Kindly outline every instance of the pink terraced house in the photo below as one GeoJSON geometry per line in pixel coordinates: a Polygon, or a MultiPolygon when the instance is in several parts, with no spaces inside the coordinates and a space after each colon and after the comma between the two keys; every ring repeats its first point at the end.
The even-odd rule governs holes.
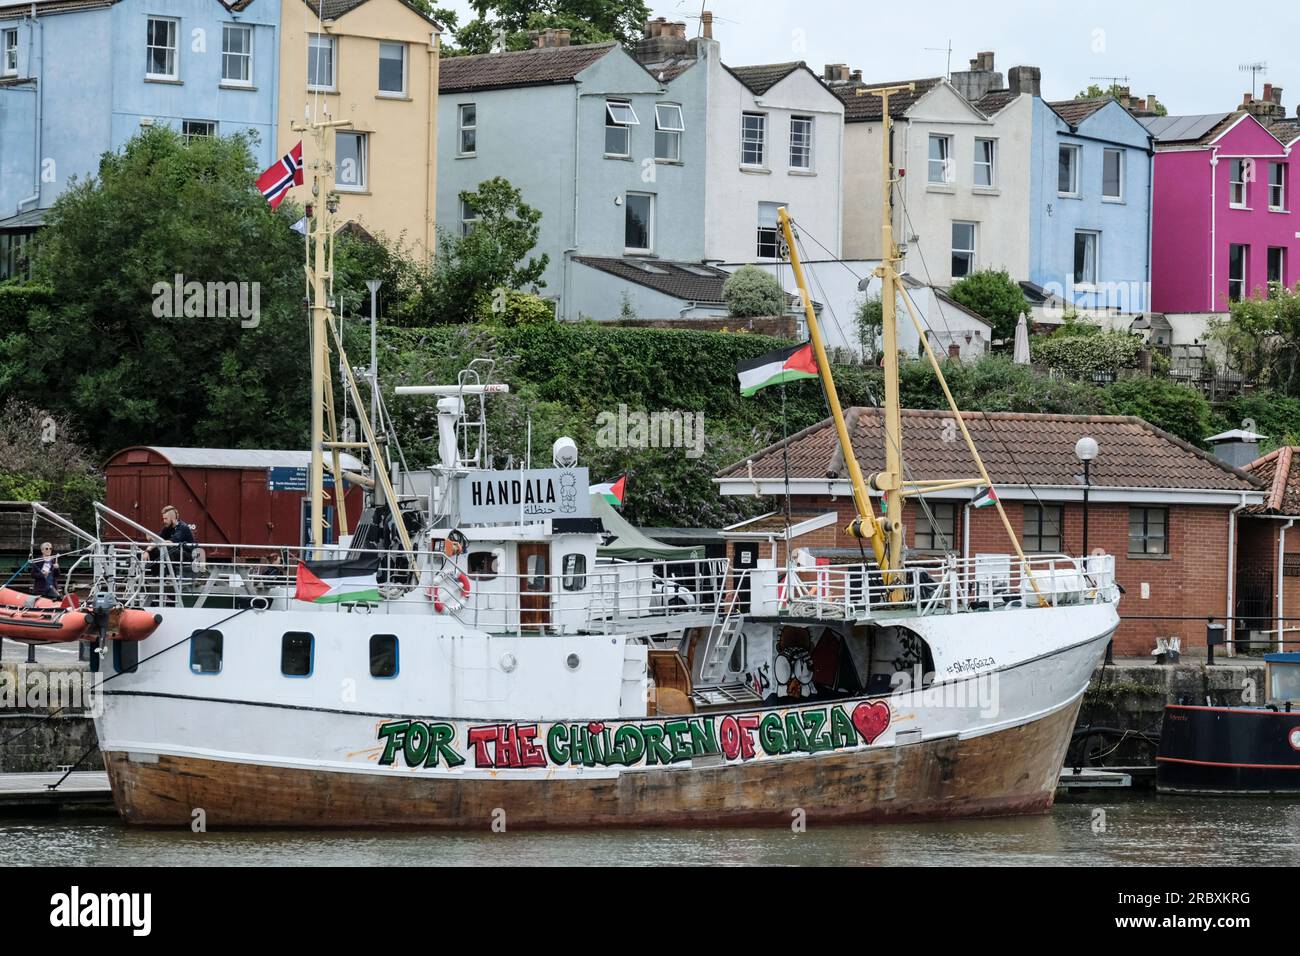
{"type": "Polygon", "coordinates": [[[1263,295],[1272,281],[1294,286],[1300,278],[1300,215],[1293,214],[1293,175],[1300,165],[1292,159],[1292,147],[1300,134],[1293,120],[1284,120],[1267,127],[1245,110],[1221,114],[1154,117],[1142,120],[1156,141],[1152,227],[1152,310],[1165,313],[1227,312],[1229,302],[1251,295],[1263,295]]]}

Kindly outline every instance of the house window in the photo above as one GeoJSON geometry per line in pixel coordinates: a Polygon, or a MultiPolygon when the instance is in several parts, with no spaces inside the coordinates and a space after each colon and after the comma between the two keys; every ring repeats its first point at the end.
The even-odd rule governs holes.
{"type": "Polygon", "coordinates": [[[938,184],[951,183],[955,181],[951,165],[951,154],[952,140],[949,135],[929,134],[928,170],[928,182],[938,184]]]}
{"type": "Polygon", "coordinates": [[[476,211],[469,200],[463,198],[460,200],[461,222],[461,233],[462,237],[469,236],[474,230],[478,221],[478,216],[476,211]]]}
{"type": "Polygon", "coordinates": [[[208,138],[215,137],[217,133],[217,121],[188,119],[182,121],[182,132],[184,140],[187,144],[196,138],[208,138]]]}
{"type": "Polygon", "coordinates": [[[951,549],[956,538],[956,505],[952,503],[938,502],[925,502],[917,512],[914,540],[914,547],[918,550],[936,551],[951,549]]]}
{"type": "Polygon", "coordinates": [[[1246,160],[1240,159],[1230,160],[1230,178],[1229,199],[1230,205],[1234,207],[1245,208],[1247,204],[1247,183],[1246,160]]]}
{"type": "Polygon", "coordinates": [[[1076,231],[1074,242],[1074,282],[1078,285],[1094,286],[1098,279],[1098,258],[1100,234],[1092,231],[1076,231]]]}
{"type": "Polygon", "coordinates": [[[177,34],[179,21],[171,18],[149,17],[147,21],[147,63],[146,74],[148,78],[174,80],[178,78],[177,67],[177,34]]]}
{"type": "Polygon", "coordinates": [[[1282,247],[1269,247],[1267,254],[1267,280],[1270,284],[1286,285],[1285,272],[1286,249],[1282,247]]]}
{"type": "Polygon", "coordinates": [[[625,199],[625,242],[626,252],[647,254],[653,251],[654,199],[653,194],[628,192],[625,199]]]}
{"type": "Polygon", "coordinates": [[[1062,553],[1063,508],[1059,505],[1026,505],[1024,509],[1024,539],[1023,546],[1026,551],[1050,553],[1062,553]]]}
{"type": "Polygon", "coordinates": [[[247,86],[252,84],[251,62],[252,50],[252,29],[250,25],[234,24],[224,24],[222,38],[222,83],[247,86]]]}
{"type": "Polygon", "coordinates": [[[798,170],[811,171],[813,167],[813,146],[814,118],[807,116],[793,116],[791,120],[790,133],[790,168],[798,170]]]}
{"type": "Polygon", "coordinates": [[[778,216],[778,210],[783,203],[760,202],[758,206],[758,219],[756,257],[762,259],[776,259],[781,257],[781,249],[782,239],[778,216]]]}
{"type": "Polygon", "coordinates": [[[954,279],[965,277],[975,271],[976,243],[976,224],[971,222],[963,222],[953,221],[952,226],[952,241],[951,274],[954,279]]]}
{"type": "Polygon", "coordinates": [[[468,156],[476,154],[477,117],[476,104],[460,104],[458,111],[458,124],[459,128],[458,151],[459,155],[468,156]]]}
{"type": "Polygon", "coordinates": [[[220,674],[223,664],[223,634],[219,630],[197,630],[190,637],[190,670],[196,674],[220,674]]]}
{"type": "Polygon", "coordinates": [[[1281,163],[1270,163],[1269,204],[1270,209],[1280,211],[1285,209],[1285,165],[1281,163]]]}
{"type": "Polygon", "coordinates": [[[330,91],[335,88],[335,67],[336,39],[330,35],[310,34],[307,55],[307,90],[330,91]]]}
{"type": "Polygon", "coordinates": [[[15,76],[18,72],[18,32],[16,28],[0,31],[0,71],[0,75],[7,76],[15,76]]]}
{"type": "Polygon", "coordinates": [[[1079,194],[1079,148],[1075,146],[1069,146],[1061,145],[1058,151],[1058,193],[1062,195],[1074,196],[1079,194]]]}
{"type": "Polygon", "coordinates": [[[398,639],[396,635],[388,634],[379,634],[370,636],[369,650],[370,676],[377,678],[393,678],[397,676],[399,668],[398,639]]]}
{"type": "Polygon", "coordinates": [[[282,637],[281,662],[281,675],[292,677],[308,677],[313,673],[314,639],[312,634],[305,632],[285,632],[282,637]]]}
{"type": "Polygon", "coordinates": [[[397,96],[406,96],[406,77],[407,47],[405,43],[379,42],[379,72],[378,87],[380,95],[397,96]]]}
{"type": "Polygon", "coordinates": [[[1168,554],[1167,527],[1167,510],[1160,508],[1130,508],[1129,521],[1128,554],[1168,554]]]}
{"type": "Polygon", "coordinates": [[[684,123],[681,106],[674,104],[656,104],[655,109],[655,159],[670,162],[679,162],[681,158],[681,137],[684,130],[684,123]]]}
{"type": "Polygon", "coordinates": [[[995,183],[995,139],[977,138],[975,142],[974,175],[974,185],[978,187],[993,187],[995,183]]]}
{"type": "Polygon", "coordinates": [[[1103,173],[1102,194],[1103,200],[1116,201],[1122,201],[1124,188],[1124,151],[1120,149],[1108,149],[1103,150],[1103,173]]]}
{"type": "Polygon", "coordinates": [[[563,557],[562,568],[562,586],[565,591],[580,591],[585,588],[586,582],[587,558],[582,554],[568,554],[563,557]]]}
{"type": "Polygon", "coordinates": [[[336,186],[340,189],[350,191],[366,191],[368,180],[368,134],[342,131],[336,131],[336,186]]]}
{"type": "Polygon", "coordinates": [[[624,101],[606,101],[605,148],[605,154],[610,156],[625,157],[630,155],[630,126],[640,124],[631,104],[624,101]]]}
{"type": "Polygon", "coordinates": [[[745,166],[761,167],[765,165],[766,159],[765,144],[767,115],[762,113],[747,113],[742,113],[741,164],[745,166]]]}
{"type": "Polygon", "coordinates": [[[1244,296],[1246,284],[1247,256],[1247,245],[1231,244],[1229,250],[1228,293],[1230,301],[1240,301],[1244,296]]]}

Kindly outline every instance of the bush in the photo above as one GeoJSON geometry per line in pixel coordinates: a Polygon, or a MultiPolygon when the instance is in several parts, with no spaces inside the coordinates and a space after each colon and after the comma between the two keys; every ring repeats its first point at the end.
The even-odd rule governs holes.
{"type": "Polygon", "coordinates": [[[26,285],[14,283],[0,283],[0,335],[6,334],[10,330],[25,325],[30,311],[33,307],[50,304],[53,289],[43,285],[26,285]]]}
{"type": "Polygon", "coordinates": [[[93,501],[104,496],[103,478],[84,448],[68,417],[39,408],[12,397],[0,413],[0,500],[44,502],[55,511],[68,514],[85,528],[93,524],[93,501]]]}
{"type": "Polygon", "coordinates": [[[1209,403],[1199,391],[1184,385],[1162,379],[1128,379],[1113,383],[1103,390],[1109,414],[1136,416],[1198,447],[1202,446],[1204,441],[1213,431],[1215,420],[1209,403]]]}
{"type": "Polygon", "coordinates": [[[753,317],[782,316],[787,310],[787,298],[776,277],[754,266],[746,265],[737,270],[724,284],[723,296],[732,317],[753,317]]]}
{"type": "Polygon", "coordinates": [[[1286,444],[1300,444],[1300,400],[1265,388],[1246,396],[1238,396],[1227,403],[1222,409],[1222,419],[1214,425],[1215,432],[1240,427],[1249,428],[1266,436],[1266,440],[1261,443],[1262,450],[1269,450],[1286,444]]]}
{"type": "Polygon", "coordinates": [[[480,310],[479,318],[488,321],[498,321],[507,326],[543,324],[552,322],[556,319],[553,305],[537,295],[513,290],[498,289],[490,300],[486,309],[480,310]]]}
{"type": "Polygon", "coordinates": [[[953,285],[949,293],[951,297],[992,323],[994,339],[1013,340],[1019,315],[1030,312],[1030,305],[1018,283],[1006,271],[982,270],[970,274],[953,285]]]}
{"type": "Polygon", "coordinates": [[[879,339],[883,329],[883,304],[880,298],[862,300],[857,310],[858,334],[859,342],[863,356],[869,358],[875,357],[879,344],[879,339]]]}
{"type": "Polygon", "coordinates": [[[1140,338],[1125,332],[1107,331],[1080,334],[1073,331],[1064,335],[1059,333],[1044,337],[1036,337],[1031,343],[1031,354],[1035,362],[1074,376],[1091,376],[1099,374],[1115,374],[1119,369],[1134,367],[1143,344],[1140,338]]]}

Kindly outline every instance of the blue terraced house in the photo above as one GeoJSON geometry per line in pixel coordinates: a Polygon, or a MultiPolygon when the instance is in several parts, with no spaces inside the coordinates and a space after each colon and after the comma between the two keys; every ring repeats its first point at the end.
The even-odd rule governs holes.
{"type": "Polygon", "coordinates": [[[120,147],[145,126],[167,125],[190,137],[250,132],[254,156],[262,168],[273,163],[279,80],[280,0],[0,0],[0,280],[25,270],[24,245],[44,222],[45,212],[71,182],[95,174],[102,154],[120,147]]]}

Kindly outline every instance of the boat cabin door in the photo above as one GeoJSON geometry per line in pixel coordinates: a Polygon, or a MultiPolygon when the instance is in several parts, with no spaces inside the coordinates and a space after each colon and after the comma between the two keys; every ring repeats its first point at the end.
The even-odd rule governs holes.
{"type": "Polygon", "coordinates": [[[733,550],[733,581],[738,593],[736,609],[743,613],[749,613],[752,588],[752,573],[757,569],[759,554],[759,542],[740,541],[735,543],[733,550]]]}
{"type": "Polygon", "coordinates": [[[517,545],[520,627],[540,629],[548,626],[551,622],[550,577],[549,563],[550,542],[521,542],[517,545]]]}

